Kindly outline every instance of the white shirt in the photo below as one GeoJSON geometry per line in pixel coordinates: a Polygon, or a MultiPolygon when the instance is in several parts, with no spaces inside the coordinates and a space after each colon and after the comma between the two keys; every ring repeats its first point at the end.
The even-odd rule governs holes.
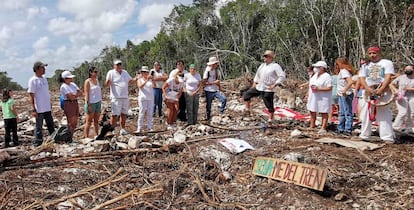
{"type": "Polygon", "coordinates": [[[102,96],[101,85],[100,87],[98,79],[96,85],[91,82],[91,80],[89,80],[90,87],[89,92],[89,103],[96,103],[100,101],[102,101],[102,96]]]}
{"type": "Polygon", "coordinates": [[[166,96],[165,96],[167,99],[174,100],[178,101],[177,95],[182,89],[184,85],[184,83],[179,80],[179,82],[177,85],[174,78],[169,78],[166,82],[168,85],[168,87],[166,91],[166,96]],[[173,93],[175,94],[170,94],[173,93]]]}
{"type": "Polygon", "coordinates": [[[128,97],[128,88],[129,82],[132,78],[127,71],[124,70],[120,73],[114,69],[111,70],[107,72],[106,81],[111,81],[110,86],[110,95],[111,99],[127,99],[128,97]]]}
{"type": "Polygon", "coordinates": [[[201,77],[199,73],[195,73],[193,76],[191,73],[188,73],[184,75],[185,90],[186,88],[187,93],[192,94],[196,91],[199,86],[199,85],[201,81],[201,77]]]}
{"type": "MultiPolygon", "coordinates": [[[[178,69],[175,69],[171,71],[169,75],[169,78],[174,78],[175,76],[179,71],[178,69]]],[[[180,77],[179,78],[180,82],[184,82],[183,77],[178,76],[180,77]]],[[[184,75],[189,72],[187,72],[187,71],[183,69],[182,74],[184,75]]]]}
{"type": "MultiPolygon", "coordinates": [[[[337,91],[336,93],[337,95],[341,95],[343,90],[344,90],[347,84],[347,80],[345,79],[352,77],[351,73],[348,70],[344,69],[340,69],[340,71],[337,78],[337,91]]],[[[349,88],[346,93],[346,95],[350,95],[352,92],[352,88],[349,88]]]]}
{"type": "Polygon", "coordinates": [[[29,93],[33,93],[34,95],[34,101],[36,110],[38,113],[42,113],[51,111],[51,100],[47,78],[34,76],[29,79],[28,84],[28,88],[27,92],[29,93]]]}
{"type": "Polygon", "coordinates": [[[67,95],[67,94],[72,93],[74,95],[76,95],[78,90],[79,90],[79,87],[73,82],[72,81],[69,85],[65,83],[62,83],[61,87],[60,88],[61,94],[64,98],[64,100],[68,100],[67,95]]]}
{"type": "Polygon", "coordinates": [[[316,85],[319,89],[320,88],[332,87],[332,81],[331,76],[327,73],[326,72],[324,73],[318,77],[318,74],[314,74],[310,80],[309,83],[309,90],[308,98],[307,109],[312,112],[325,113],[330,113],[331,109],[332,97],[332,91],[319,91],[313,92],[311,88],[312,85],[316,85]]]}
{"type": "MultiPolygon", "coordinates": [[[[138,100],[147,101],[154,100],[154,93],[152,85],[152,80],[148,80],[142,88],[139,88],[138,100]]],[[[144,78],[140,78],[139,80],[142,84],[143,83],[145,82],[144,78]]]]}
{"type": "Polygon", "coordinates": [[[394,74],[395,72],[393,62],[387,59],[381,59],[381,60],[375,63],[374,62],[370,62],[362,66],[359,75],[359,77],[365,77],[368,86],[378,85],[384,81],[386,73],[387,74],[394,74]]]}
{"type": "MultiPolygon", "coordinates": [[[[218,70],[212,69],[211,66],[207,66],[203,74],[203,79],[210,83],[211,83],[217,80],[218,79],[218,75],[216,75],[216,72],[218,72],[218,70]]],[[[208,85],[205,85],[204,90],[210,92],[216,92],[220,89],[219,88],[216,84],[212,84],[208,85]]]]}
{"type": "MultiPolygon", "coordinates": [[[[153,77],[162,77],[163,75],[163,71],[160,69],[158,73],[155,69],[151,69],[150,71],[150,75],[154,74],[153,75],[153,77]],[[153,72],[155,73],[152,73],[153,72]]],[[[155,81],[155,88],[162,88],[162,87],[164,83],[164,81],[155,81]]]]}
{"type": "Polygon", "coordinates": [[[286,75],[285,73],[279,64],[273,62],[268,64],[264,63],[260,65],[258,69],[254,78],[254,82],[257,83],[256,88],[259,91],[272,92],[274,91],[268,88],[272,85],[279,84],[283,84],[283,83],[286,79],[286,75]]]}
{"type": "Polygon", "coordinates": [[[400,75],[400,76],[393,80],[393,84],[397,84],[399,92],[405,93],[404,94],[404,96],[411,98],[413,98],[414,96],[414,92],[410,91],[406,91],[402,89],[407,88],[413,88],[414,86],[414,79],[412,79],[408,78],[406,74],[405,74],[400,75]]]}

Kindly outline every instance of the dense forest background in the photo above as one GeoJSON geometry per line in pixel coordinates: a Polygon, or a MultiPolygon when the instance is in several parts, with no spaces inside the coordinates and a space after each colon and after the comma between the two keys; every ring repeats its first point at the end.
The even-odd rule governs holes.
{"type": "MultiPolygon", "coordinates": [[[[74,69],[75,81],[80,87],[88,76],[88,66],[97,66],[100,71],[101,82],[103,82],[107,71],[112,68],[112,61],[117,58],[122,59],[125,69],[133,76],[142,64],[151,67],[154,61],[159,61],[164,71],[169,72],[175,68],[175,60],[180,59],[184,60],[187,66],[191,63],[195,63],[200,72],[204,69],[209,56],[218,56],[220,60],[220,67],[225,78],[232,78],[248,74],[253,74],[262,60],[261,55],[267,48],[276,51],[276,61],[283,67],[290,78],[299,79],[306,79],[305,67],[319,60],[325,60],[331,67],[338,56],[347,56],[357,68],[361,59],[366,57],[366,49],[371,45],[379,45],[382,49],[383,57],[394,61],[398,70],[408,63],[414,63],[414,0],[270,0],[266,1],[254,0],[237,0],[226,4],[218,10],[216,6],[217,0],[195,0],[191,6],[177,5],[168,17],[164,20],[160,31],[153,40],[143,42],[136,45],[128,40],[123,48],[119,46],[107,46],[93,60],[84,62],[74,69]]],[[[58,87],[57,77],[64,70],[56,70],[55,75],[49,78],[51,87],[58,87]]]]}

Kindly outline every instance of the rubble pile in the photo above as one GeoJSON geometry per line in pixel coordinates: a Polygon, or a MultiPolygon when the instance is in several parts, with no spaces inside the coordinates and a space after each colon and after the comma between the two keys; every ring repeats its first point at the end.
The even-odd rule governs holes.
{"type": "MultiPolygon", "coordinates": [[[[25,92],[16,92],[16,102],[21,121],[18,126],[21,145],[0,150],[0,209],[189,209],[405,209],[414,209],[414,180],[411,175],[414,171],[414,150],[412,150],[412,136],[399,134],[402,140],[399,144],[385,145],[380,142],[372,142],[379,147],[349,147],[344,144],[335,143],[335,139],[350,140],[330,132],[322,136],[318,135],[316,130],[309,129],[307,122],[279,116],[275,122],[268,123],[262,100],[258,99],[252,101],[253,114],[247,115],[243,113],[244,108],[239,91],[242,85],[240,79],[224,83],[228,100],[226,113],[219,115],[218,102],[214,100],[211,121],[205,121],[205,99],[201,97],[200,106],[199,124],[187,126],[184,122],[178,122],[175,130],[167,130],[164,118],[154,118],[154,132],[132,133],[136,130],[137,110],[133,100],[127,124],[128,135],[121,136],[117,134],[102,140],[83,138],[82,126],[84,121],[84,114],[80,119],[80,125],[72,143],[58,144],[49,139],[42,145],[36,148],[31,145],[33,139],[34,123],[26,108],[28,97],[25,92]],[[255,160],[259,157],[266,157],[314,165],[327,170],[327,176],[323,191],[312,190],[301,186],[264,177],[253,175],[252,171],[255,160]],[[224,139],[245,140],[254,149],[248,149],[238,153],[230,150],[219,142],[224,139]],[[317,142],[321,139],[329,139],[331,143],[317,142]]],[[[63,112],[59,107],[58,97],[54,97],[53,109],[56,126],[65,123],[63,112]]],[[[297,110],[303,110],[303,104],[298,103],[297,110]]]]}

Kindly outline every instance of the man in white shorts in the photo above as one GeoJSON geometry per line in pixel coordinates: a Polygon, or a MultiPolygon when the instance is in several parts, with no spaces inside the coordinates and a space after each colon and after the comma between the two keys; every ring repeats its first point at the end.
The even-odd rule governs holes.
{"type": "Polygon", "coordinates": [[[110,123],[113,129],[116,127],[117,120],[120,115],[120,125],[121,127],[120,134],[123,135],[129,134],[125,129],[126,117],[128,113],[129,107],[128,88],[129,84],[133,83],[137,81],[137,77],[132,78],[127,71],[122,68],[122,64],[121,60],[114,60],[114,69],[109,70],[106,76],[106,87],[110,88],[111,108],[112,109],[110,123]]]}

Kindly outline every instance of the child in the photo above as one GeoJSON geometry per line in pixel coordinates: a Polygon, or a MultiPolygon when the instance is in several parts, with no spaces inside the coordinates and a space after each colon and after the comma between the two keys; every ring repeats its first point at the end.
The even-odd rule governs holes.
{"type": "Polygon", "coordinates": [[[7,89],[3,89],[3,97],[1,103],[1,108],[3,112],[3,116],[5,127],[5,147],[10,147],[10,143],[9,145],[11,139],[10,132],[13,132],[13,145],[15,146],[19,145],[18,141],[17,130],[17,123],[18,115],[14,105],[15,103],[13,99],[12,98],[13,94],[12,90],[7,89]]]}

